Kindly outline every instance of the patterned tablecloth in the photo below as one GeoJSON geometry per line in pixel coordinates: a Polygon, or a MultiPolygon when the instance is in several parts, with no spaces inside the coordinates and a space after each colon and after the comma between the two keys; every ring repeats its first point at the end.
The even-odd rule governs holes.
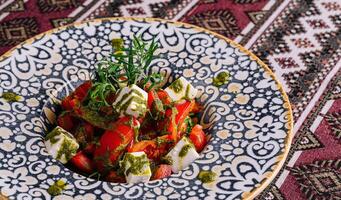
{"type": "Polygon", "coordinates": [[[148,17],[155,17],[182,21],[194,24],[211,30],[231,38],[250,49],[271,67],[284,87],[290,98],[293,110],[295,122],[294,131],[295,136],[293,145],[285,166],[272,183],[258,198],[263,199],[341,199],[341,57],[341,0],[187,0],[16,0],[0,0],[0,55],[22,41],[46,30],[73,22],[102,17],[121,16],[148,17]]]}

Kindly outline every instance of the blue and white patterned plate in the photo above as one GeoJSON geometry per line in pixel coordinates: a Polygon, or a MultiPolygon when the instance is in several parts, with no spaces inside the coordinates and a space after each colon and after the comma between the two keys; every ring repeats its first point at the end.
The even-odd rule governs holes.
{"type": "Polygon", "coordinates": [[[292,114],[288,98],[268,67],[246,49],[222,36],[204,29],[187,24],[156,19],[112,18],[92,21],[80,24],[75,24],[46,32],[26,41],[0,57],[0,95],[6,92],[14,92],[21,96],[20,101],[9,103],[0,97],[0,193],[10,199],[52,199],[47,190],[58,178],[67,181],[68,186],[61,196],[53,199],[156,199],[247,199],[255,197],[268,185],[282,166],[289,150],[292,137],[292,114]],[[205,106],[201,122],[207,129],[212,138],[200,157],[188,168],[165,179],[136,184],[123,184],[103,182],[84,177],[66,168],[47,154],[43,141],[45,130],[54,120],[54,108],[51,103],[66,95],[82,82],[89,79],[89,72],[93,69],[96,62],[109,54],[111,50],[110,39],[120,37],[128,43],[133,35],[141,35],[144,40],[148,41],[155,37],[161,47],[158,51],[159,57],[152,64],[154,70],[166,73],[168,83],[182,75],[199,89],[198,100],[205,106]],[[217,173],[218,177],[213,183],[204,184],[196,178],[200,170],[211,170],[217,173]],[[230,82],[218,88],[213,85],[213,77],[224,70],[231,74],[230,82]]]}

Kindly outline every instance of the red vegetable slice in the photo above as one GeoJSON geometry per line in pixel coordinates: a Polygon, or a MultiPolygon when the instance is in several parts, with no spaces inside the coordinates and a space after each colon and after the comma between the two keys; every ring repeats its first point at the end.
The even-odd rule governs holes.
{"type": "Polygon", "coordinates": [[[105,178],[106,181],[120,183],[125,183],[125,177],[121,176],[120,176],[116,173],[118,172],[112,171],[111,170],[105,178]]]}
{"type": "Polygon", "coordinates": [[[76,88],[74,92],[73,93],[75,99],[76,97],[79,101],[83,101],[87,95],[92,86],[92,82],[90,81],[86,81],[76,88]]]}
{"type": "Polygon", "coordinates": [[[161,179],[165,178],[171,175],[172,174],[171,165],[162,164],[158,166],[157,167],[154,172],[152,179],[152,180],[161,179]]]}
{"type": "Polygon", "coordinates": [[[57,121],[58,126],[59,126],[68,131],[72,131],[74,129],[75,125],[77,122],[77,120],[73,117],[71,112],[64,112],[58,116],[57,121]]]}
{"type": "Polygon", "coordinates": [[[75,156],[71,158],[70,162],[78,169],[81,171],[89,174],[94,172],[94,165],[92,160],[87,157],[84,153],[85,152],[79,151],[75,156]]]}
{"type": "Polygon", "coordinates": [[[61,103],[61,105],[64,110],[72,110],[74,109],[84,100],[92,86],[92,82],[91,81],[87,81],[85,82],[76,88],[76,90],[68,96],[63,99],[61,103]]]}
{"type": "Polygon", "coordinates": [[[172,101],[169,96],[168,93],[161,89],[157,91],[157,94],[159,98],[162,102],[164,105],[169,105],[172,101]]]}
{"type": "Polygon", "coordinates": [[[126,117],[121,118],[113,124],[113,129],[105,131],[105,132],[101,137],[99,142],[99,146],[95,149],[94,157],[96,161],[97,169],[102,170],[106,169],[106,166],[109,165],[109,166],[115,163],[119,157],[124,151],[129,143],[133,140],[134,136],[134,127],[139,126],[139,122],[134,118],[126,117]]]}
{"type": "Polygon", "coordinates": [[[197,151],[198,152],[202,151],[206,144],[207,143],[205,134],[201,125],[197,124],[192,129],[189,136],[190,139],[194,145],[197,151]]]}
{"type": "Polygon", "coordinates": [[[154,90],[150,90],[148,93],[148,98],[147,105],[148,109],[151,109],[152,105],[156,98],[158,98],[157,95],[157,94],[154,90]]]}
{"type": "Polygon", "coordinates": [[[163,117],[165,113],[164,106],[162,102],[159,98],[157,92],[154,90],[150,90],[148,93],[148,97],[147,106],[150,111],[151,115],[154,119],[158,119],[163,117]]]}
{"type": "Polygon", "coordinates": [[[178,129],[180,130],[180,128],[185,119],[189,114],[192,109],[192,107],[194,103],[194,101],[186,101],[183,103],[179,104],[174,107],[176,108],[166,110],[167,123],[166,124],[168,128],[167,127],[167,131],[170,136],[170,138],[174,140],[175,141],[177,141],[180,137],[178,129]]]}
{"type": "Polygon", "coordinates": [[[87,144],[86,146],[83,150],[86,154],[93,155],[95,151],[96,148],[96,144],[92,143],[87,144]]]}

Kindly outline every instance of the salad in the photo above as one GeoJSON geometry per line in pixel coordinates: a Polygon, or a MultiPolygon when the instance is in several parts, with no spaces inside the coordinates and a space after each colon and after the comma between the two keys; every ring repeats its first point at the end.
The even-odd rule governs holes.
{"type": "Polygon", "coordinates": [[[57,125],[52,131],[48,133],[45,139],[46,148],[50,155],[79,173],[110,182],[135,183],[164,178],[187,167],[195,160],[206,145],[207,139],[202,126],[198,124],[198,114],[202,108],[195,98],[197,91],[185,78],[181,77],[172,82],[168,87],[162,87],[163,79],[162,74],[148,72],[158,46],[155,42],[146,43],[135,37],[125,49],[123,39],[112,39],[113,54],[98,63],[92,79],[83,83],[61,101],[61,111],[57,118],[57,125]]]}

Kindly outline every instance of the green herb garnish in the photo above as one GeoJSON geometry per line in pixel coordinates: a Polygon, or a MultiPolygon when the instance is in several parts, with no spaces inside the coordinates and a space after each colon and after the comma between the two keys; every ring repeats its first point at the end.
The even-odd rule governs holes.
{"type": "Polygon", "coordinates": [[[213,79],[213,85],[217,87],[219,87],[227,83],[230,77],[230,74],[227,72],[221,72],[214,78],[213,79]]]}
{"type": "Polygon", "coordinates": [[[60,195],[65,188],[66,186],[66,182],[64,182],[64,181],[60,179],[60,180],[57,181],[52,185],[47,189],[49,190],[47,190],[50,195],[55,196],[60,195]]]}
{"type": "Polygon", "coordinates": [[[1,96],[1,98],[5,99],[7,102],[18,102],[20,100],[20,96],[12,92],[4,92],[1,96]]]}
{"type": "Polygon", "coordinates": [[[203,182],[204,183],[208,183],[212,182],[216,179],[216,175],[217,176],[215,172],[203,170],[201,171],[199,172],[201,173],[199,173],[197,178],[203,182]]]}
{"type": "Polygon", "coordinates": [[[186,130],[185,131],[187,135],[188,133],[188,136],[191,131],[194,125],[193,120],[192,122],[191,116],[190,118],[189,116],[185,118],[184,122],[187,126],[186,125],[186,130]]]}
{"type": "Polygon", "coordinates": [[[135,37],[129,47],[130,48],[124,48],[122,39],[113,39],[112,44],[115,51],[110,57],[103,60],[98,63],[98,66],[95,72],[96,77],[88,96],[89,101],[88,104],[91,108],[97,109],[104,106],[109,106],[108,97],[115,94],[122,86],[128,86],[133,84],[137,84],[141,87],[145,87],[147,83],[149,83],[148,88],[154,87],[163,81],[163,77],[159,74],[155,73],[149,74],[151,75],[146,74],[149,70],[150,64],[155,57],[154,54],[158,46],[156,42],[153,39],[150,44],[145,43],[140,37],[135,37]]]}

